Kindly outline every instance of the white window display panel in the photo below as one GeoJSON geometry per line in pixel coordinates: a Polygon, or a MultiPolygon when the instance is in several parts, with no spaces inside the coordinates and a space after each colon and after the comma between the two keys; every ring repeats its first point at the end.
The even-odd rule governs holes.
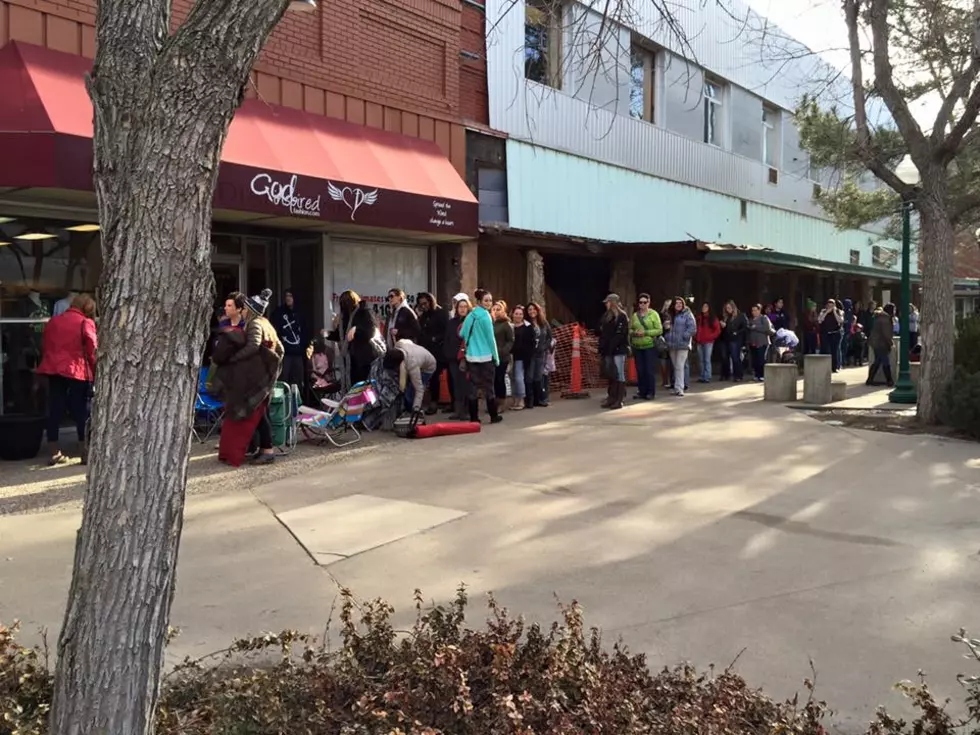
{"type": "Polygon", "coordinates": [[[391,288],[402,288],[406,293],[409,303],[414,305],[416,295],[421,291],[429,291],[429,247],[388,245],[362,242],[331,242],[333,270],[333,281],[331,297],[333,312],[339,311],[338,301],[340,293],[351,288],[364,300],[371,304],[379,319],[388,317],[387,294],[391,288]]]}

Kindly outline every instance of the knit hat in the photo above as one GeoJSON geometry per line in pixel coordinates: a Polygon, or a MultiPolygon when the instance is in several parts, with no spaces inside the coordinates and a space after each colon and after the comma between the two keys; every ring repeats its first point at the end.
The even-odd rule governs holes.
{"type": "Polygon", "coordinates": [[[454,305],[462,301],[470,302],[469,296],[465,293],[460,292],[455,295],[452,300],[454,305]]]}
{"type": "Polygon", "coordinates": [[[602,302],[605,303],[611,302],[617,304],[619,304],[621,300],[619,295],[614,293],[610,293],[602,302]]]}
{"type": "Polygon", "coordinates": [[[272,291],[266,287],[258,296],[251,296],[246,299],[246,305],[251,311],[260,316],[264,315],[268,307],[272,295],[272,291]]]}

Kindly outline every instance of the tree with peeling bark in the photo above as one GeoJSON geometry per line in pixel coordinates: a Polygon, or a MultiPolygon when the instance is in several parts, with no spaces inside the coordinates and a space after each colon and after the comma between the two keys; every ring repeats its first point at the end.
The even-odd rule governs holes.
{"type": "Polygon", "coordinates": [[[100,336],[86,498],[65,619],[59,641],[51,733],[137,735],[150,732],[159,686],[181,531],[194,399],[213,288],[210,260],[212,201],[222,146],[260,50],[287,8],[290,0],[198,0],[179,29],[172,28],[170,0],[99,0],[96,21],[97,55],[87,84],[94,108],[94,180],[103,234],[103,269],[100,336]]]}
{"type": "Polygon", "coordinates": [[[848,115],[839,108],[821,108],[813,98],[804,98],[797,113],[803,143],[816,165],[841,172],[841,186],[820,196],[825,207],[841,227],[855,227],[895,217],[904,203],[911,203],[917,213],[923,285],[922,326],[923,359],[918,389],[918,417],[931,424],[937,420],[939,399],[953,375],[954,314],[953,305],[954,232],[972,223],[980,212],[977,117],[980,112],[980,0],[842,0],[848,32],[851,85],[848,115]],[[920,172],[920,184],[908,185],[896,173],[896,166],[907,154],[920,172]],[[929,129],[922,126],[912,112],[924,106],[937,107],[929,129]],[[875,190],[860,183],[869,172],[886,186],[875,190]],[[888,122],[876,121],[869,112],[877,106],[888,110],[888,122]]]}

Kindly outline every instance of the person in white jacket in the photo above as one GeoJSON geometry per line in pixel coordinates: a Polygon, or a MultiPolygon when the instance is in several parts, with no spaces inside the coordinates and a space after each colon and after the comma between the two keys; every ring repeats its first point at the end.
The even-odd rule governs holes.
{"type": "Polygon", "coordinates": [[[408,339],[395,340],[393,352],[393,361],[398,362],[399,366],[400,381],[406,394],[406,404],[410,404],[412,411],[420,411],[423,404],[425,388],[437,367],[436,358],[425,348],[408,339]]]}

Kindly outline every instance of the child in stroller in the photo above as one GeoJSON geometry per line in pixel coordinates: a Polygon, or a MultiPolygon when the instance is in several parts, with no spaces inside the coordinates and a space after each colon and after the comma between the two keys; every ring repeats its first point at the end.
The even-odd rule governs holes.
{"type": "Polygon", "coordinates": [[[317,336],[313,341],[311,360],[311,374],[308,383],[312,397],[311,405],[321,406],[323,398],[336,398],[342,389],[335,369],[331,363],[325,340],[322,336],[317,336]]]}
{"type": "Polygon", "coordinates": [[[785,328],[781,328],[777,330],[772,343],[773,353],[773,361],[778,363],[789,364],[797,364],[799,361],[798,355],[799,339],[794,332],[785,328]]]}

